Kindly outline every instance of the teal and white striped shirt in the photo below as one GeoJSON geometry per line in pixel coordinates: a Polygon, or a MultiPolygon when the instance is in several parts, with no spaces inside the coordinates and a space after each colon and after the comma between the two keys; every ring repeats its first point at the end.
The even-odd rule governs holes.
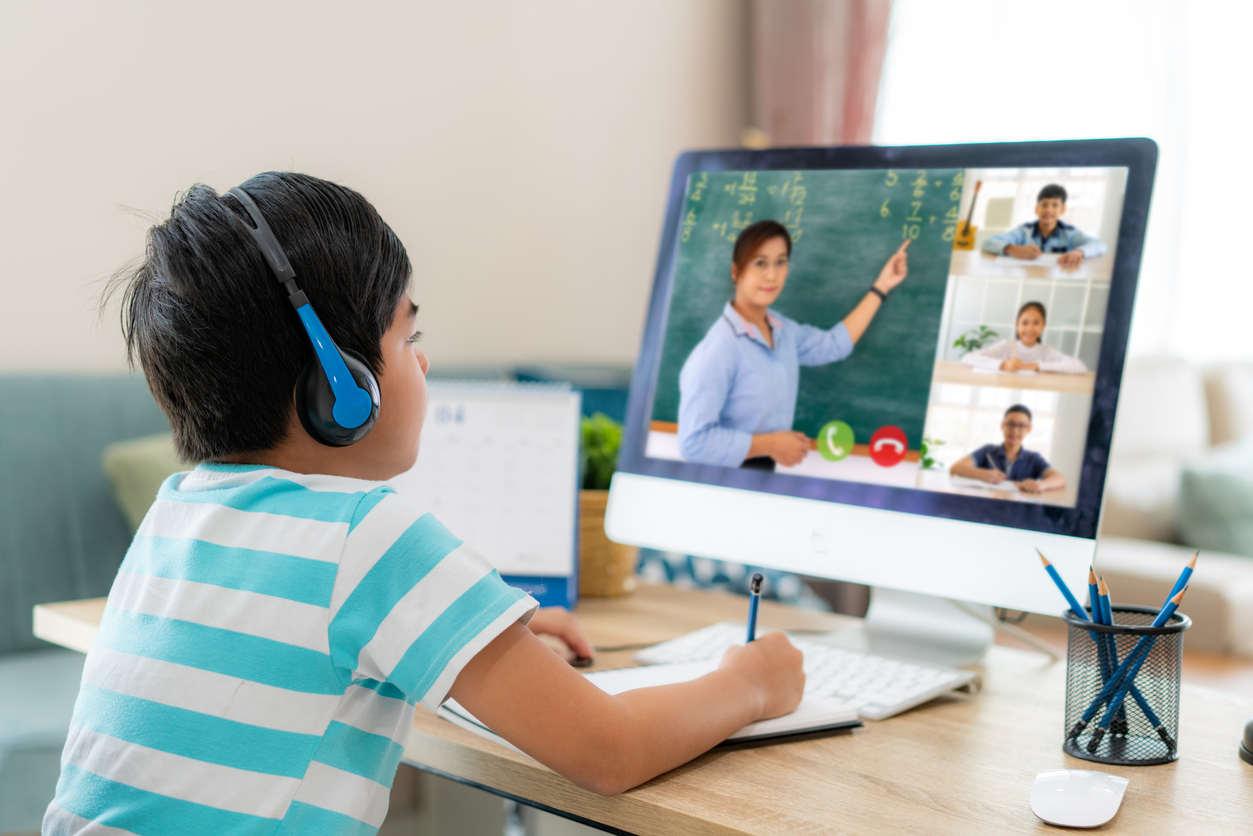
{"type": "Polygon", "coordinates": [[[381,483],[299,474],[257,466],[204,465],[166,480],[136,535],[110,592],[98,635],[88,654],[54,800],[45,815],[43,833],[154,836],[173,833],[362,836],[375,833],[386,815],[389,791],[413,719],[414,705],[436,709],[467,662],[509,625],[534,613],[535,600],[504,583],[489,564],[422,511],[381,483]]]}

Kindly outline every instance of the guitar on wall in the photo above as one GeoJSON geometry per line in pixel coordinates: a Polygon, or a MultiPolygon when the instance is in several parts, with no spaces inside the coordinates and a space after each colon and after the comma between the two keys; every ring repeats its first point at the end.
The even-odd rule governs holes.
{"type": "Polygon", "coordinates": [[[956,235],[954,239],[953,248],[957,250],[973,250],[975,242],[975,233],[979,227],[972,227],[971,223],[982,181],[977,181],[975,187],[967,218],[963,221],[958,222],[956,235]]]}

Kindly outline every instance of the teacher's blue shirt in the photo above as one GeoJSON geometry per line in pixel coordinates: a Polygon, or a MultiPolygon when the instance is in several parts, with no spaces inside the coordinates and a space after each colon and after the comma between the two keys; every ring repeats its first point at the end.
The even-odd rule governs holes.
{"type": "Polygon", "coordinates": [[[774,344],[772,349],[755,326],[747,323],[729,303],[701,342],[693,349],[680,372],[679,453],[687,461],[737,468],[746,459],[753,435],[792,429],[796,407],[800,366],[822,365],[847,358],[854,348],[851,336],[842,322],[827,330],[800,324],[773,311],[767,311],[774,344]]]}

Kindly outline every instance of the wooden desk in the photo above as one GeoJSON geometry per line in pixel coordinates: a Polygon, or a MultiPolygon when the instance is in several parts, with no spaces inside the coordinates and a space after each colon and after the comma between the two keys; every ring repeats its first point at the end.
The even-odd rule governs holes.
{"type": "MultiPolygon", "coordinates": [[[[1236,756],[1239,737],[1253,703],[1197,686],[1183,685],[1180,739],[1182,758],[1174,764],[1137,768],[1094,765],[1061,752],[1065,666],[1035,654],[993,646],[984,666],[984,691],[977,696],[944,698],[864,729],[771,745],[751,745],[715,750],[618,797],[603,798],[577,788],[533,760],[420,711],[404,754],[406,761],[422,769],[577,818],[636,834],[719,836],[736,834],[917,833],[1057,833],[1030,813],[1029,792],[1036,772],[1056,768],[1093,768],[1127,777],[1131,782],[1119,814],[1100,832],[1196,834],[1248,833],[1253,822],[1253,769],[1236,756]]],[[[718,620],[743,620],[746,608],[740,597],[640,583],[636,594],[620,599],[583,600],[577,610],[594,641],[603,646],[665,639],[718,620]]],[[[102,600],[36,607],[42,637],[54,642],[66,627],[90,628],[104,606],[102,600]]],[[[799,611],[763,602],[760,621],[765,628],[829,628],[850,622],[844,617],[799,611]]],[[[599,654],[600,668],[629,664],[630,651],[599,654]]]]}
{"type": "Polygon", "coordinates": [[[973,386],[992,387],[1039,391],[1052,391],[1076,394],[1090,394],[1094,391],[1095,371],[1080,374],[1039,373],[1035,375],[981,372],[957,360],[941,360],[936,362],[932,382],[973,386]]]}
{"type": "Polygon", "coordinates": [[[1069,486],[1063,489],[1034,494],[1021,491],[997,490],[970,485],[954,484],[947,470],[918,470],[916,486],[921,489],[1006,501],[1075,507],[1077,500],[1077,487],[1069,486]]]}
{"type": "Polygon", "coordinates": [[[1112,275],[1113,257],[1110,253],[1093,258],[1085,258],[1077,269],[1063,269],[1054,262],[1044,263],[1023,260],[975,251],[954,250],[950,264],[950,274],[965,276],[983,276],[999,278],[1060,279],[1072,279],[1082,281],[1109,281],[1112,275]]]}

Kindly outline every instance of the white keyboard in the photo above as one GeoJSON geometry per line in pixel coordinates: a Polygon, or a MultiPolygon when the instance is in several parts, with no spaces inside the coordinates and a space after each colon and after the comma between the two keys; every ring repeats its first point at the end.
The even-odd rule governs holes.
{"type": "MultiPolygon", "coordinates": [[[[790,636],[791,643],[804,654],[803,668],[806,675],[805,694],[843,703],[865,720],[882,720],[976,680],[978,674],[960,669],[914,663],[837,647],[790,636]]],[[[644,664],[659,664],[721,657],[728,648],[746,643],[746,626],[732,623],[720,623],[653,646],[635,653],[634,659],[644,664]]]]}

